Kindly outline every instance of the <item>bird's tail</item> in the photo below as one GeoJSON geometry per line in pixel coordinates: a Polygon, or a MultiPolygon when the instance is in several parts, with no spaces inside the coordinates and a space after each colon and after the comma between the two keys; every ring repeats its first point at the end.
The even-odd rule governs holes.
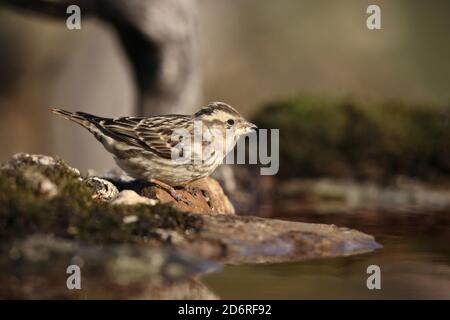
{"type": "Polygon", "coordinates": [[[85,117],[83,113],[77,113],[79,112],[73,113],[62,109],[54,108],[50,108],[50,112],[54,114],[58,115],[64,118],[75,122],[83,126],[84,127],[89,129],[91,126],[91,122],[85,117]]]}
{"type": "Polygon", "coordinates": [[[105,130],[101,123],[98,123],[103,120],[107,120],[107,118],[100,117],[90,114],[82,112],[77,112],[73,113],[62,109],[54,108],[50,108],[50,112],[51,112],[64,118],[72,121],[79,124],[85,128],[89,131],[95,136],[97,140],[104,144],[105,130]]]}

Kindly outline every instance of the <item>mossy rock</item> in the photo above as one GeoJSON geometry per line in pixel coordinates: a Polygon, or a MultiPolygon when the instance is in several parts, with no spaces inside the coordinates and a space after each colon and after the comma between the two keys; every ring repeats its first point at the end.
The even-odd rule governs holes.
{"type": "Polygon", "coordinates": [[[93,191],[88,184],[81,179],[76,169],[71,168],[61,160],[54,160],[50,157],[45,158],[52,162],[44,165],[27,155],[15,158],[1,167],[0,174],[0,243],[30,235],[37,232],[75,240],[81,240],[87,243],[101,243],[101,244],[130,242],[135,243],[156,240],[161,240],[158,232],[153,232],[159,228],[183,232],[197,232],[201,227],[202,223],[200,219],[192,215],[181,213],[166,205],[149,206],[145,205],[115,205],[92,198],[93,191]],[[41,191],[36,185],[40,183],[39,179],[52,184],[57,188],[56,194],[51,197],[41,191]],[[124,223],[124,216],[136,216],[135,223],[124,223]]]}
{"type": "Polygon", "coordinates": [[[269,104],[263,107],[256,115],[253,120],[259,127],[280,129],[280,177],[322,177],[347,178],[385,183],[393,181],[397,176],[402,175],[434,182],[450,182],[450,107],[440,107],[425,105],[410,105],[393,101],[378,105],[363,104],[352,101],[334,102],[306,97],[301,97],[269,104]]]}

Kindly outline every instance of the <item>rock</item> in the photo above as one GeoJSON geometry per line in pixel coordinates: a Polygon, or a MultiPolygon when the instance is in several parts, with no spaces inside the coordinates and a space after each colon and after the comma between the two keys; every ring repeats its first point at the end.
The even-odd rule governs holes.
{"type": "Polygon", "coordinates": [[[332,225],[305,223],[255,217],[244,217],[225,215],[216,216],[202,215],[202,227],[197,233],[184,235],[185,240],[181,243],[178,239],[178,247],[183,248],[196,255],[208,259],[212,259],[228,263],[260,263],[293,261],[358,254],[371,251],[382,247],[375,241],[374,237],[352,229],[336,227],[332,225]]]}
{"type": "Polygon", "coordinates": [[[202,214],[208,214],[215,215],[220,214],[231,215],[235,214],[234,208],[218,182],[211,178],[206,178],[191,183],[188,187],[189,191],[181,189],[176,189],[177,192],[185,199],[189,202],[189,204],[183,201],[176,201],[168,192],[157,186],[148,186],[141,189],[139,193],[144,196],[149,198],[156,199],[161,203],[166,204],[171,204],[176,209],[183,212],[192,212],[202,214]]]}
{"type": "Polygon", "coordinates": [[[119,191],[116,186],[109,181],[108,180],[97,177],[90,177],[84,180],[94,191],[93,198],[102,200],[107,201],[111,200],[117,197],[119,193],[119,191]]]}
{"type": "Polygon", "coordinates": [[[57,169],[63,169],[71,172],[77,176],[80,176],[80,172],[77,168],[72,168],[62,161],[49,156],[37,154],[18,153],[13,155],[11,159],[0,167],[1,170],[12,169],[17,169],[23,166],[35,165],[42,168],[57,169]]]}
{"type": "MultiPolygon", "coordinates": [[[[372,236],[357,231],[330,225],[312,224],[234,215],[232,207],[219,184],[213,179],[199,180],[190,186],[190,191],[177,190],[192,202],[190,206],[177,203],[162,189],[135,181],[113,181],[122,191],[110,201],[99,201],[92,198],[92,188],[62,161],[40,156],[21,155],[1,166],[0,179],[0,298],[83,298],[89,292],[89,298],[170,297],[195,297],[216,298],[200,284],[191,281],[193,276],[217,268],[220,264],[281,262],[351,255],[370,251],[380,247],[372,236]],[[83,267],[83,291],[67,290],[65,286],[67,278],[66,269],[71,263],[83,267]],[[48,198],[55,186],[58,191],[53,197],[48,198]],[[155,205],[157,201],[167,203],[155,205]],[[153,195],[156,199],[145,197],[153,195]]],[[[101,186],[108,185],[109,181],[91,177],[94,189],[97,182],[101,186]]],[[[104,198],[112,197],[114,188],[110,187],[104,198]]]]}
{"type": "MultiPolygon", "coordinates": [[[[128,242],[145,243],[149,246],[160,247],[168,244],[188,251],[197,256],[227,263],[254,262],[275,262],[353,254],[370,251],[379,247],[373,237],[356,231],[327,225],[311,224],[259,218],[234,216],[233,208],[217,182],[210,178],[194,182],[189,186],[191,191],[177,190],[193,204],[189,206],[172,199],[167,192],[156,186],[143,185],[136,181],[122,182],[122,186],[133,187],[122,191],[110,202],[99,202],[92,198],[92,189],[61,161],[55,161],[48,157],[22,155],[16,157],[5,165],[10,169],[0,170],[0,218],[8,222],[0,222],[0,232],[4,240],[21,237],[44,230],[48,233],[68,238],[75,238],[90,243],[124,243],[128,242]],[[27,172],[49,179],[60,191],[51,203],[46,196],[36,194],[36,186],[22,183],[27,172]],[[156,205],[157,200],[163,204],[156,205]],[[172,208],[163,203],[171,204],[172,208]]],[[[51,190],[50,185],[43,184],[42,190],[51,190]]],[[[90,181],[107,183],[100,179],[94,179],[90,181]]]]}
{"type": "Polygon", "coordinates": [[[290,179],[292,180],[277,182],[278,197],[276,205],[279,211],[289,215],[293,215],[310,212],[338,214],[349,214],[364,210],[369,210],[375,213],[393,212],[398,214],[406,212],[410,213],[439,212],[446,214],[450,207],[450,189],[431,187],[417,181],[410,181],[406,183],[389,186],[380,186],[373,183],[366,183],[351,181],[331,179],[290,179]]]}
{"type": "Polygon", "coordinates": [[[143,204],[153,206],[157,204],[159,202],[156,200],[141,196],[134,191],[132,190],[122,190],[118,195],[111,203],[114,205],[132,205],[143,204]]]}
{"type": "Polygon", "coordinates": [[[139,221],[139,217],[135,215],[128,215],[126,216],[122,219],[123,223],[127,224],[134,223],[139,221]]]}
{"type": "MultiPolygon", "coordinates": [[[[125,174],[120,170],[110,170],[100,177],[94,176],[99,174],[90,170],[88,181],[93,179],[102,182],[99,193],[106,194],[106,185],[103,185],[104,180],[112,184],[119,190],[134,190],[141,196],[154,200],[162,204],[169,204],[179,211],[186,212],[191,212],[214,215],[219,214],[234,214],[235,212],[233,205],[225,194],[219,183],[214,178],[208,178],[196,181],[190,184],[187,191],[180,188],[176,188],[177,193],[186,201],[177,201],[165,190],[156,185],[142,181],[138,181],[131,178],[125,174]]],[[[138,199],[133,194],[128,196],[138,199]]]]}
{"type": "Polygon", "coordinates": [[[258,110],[250,120],[262,128],[280,129],[279,144],[279,171],[276,177],[283,179],[318,177],[326,177],[336,179],[366,181],[382,185],[391,184],[400,176],[405,176],[443,187],[450,185],[450,157],[448,153],[450,137],[450,105],[446,103],[440,105],[410,104],[398,101],[391,101],[379,104],[363,103],[348,100],[334,101],[311,96],[297,96],[281,101],[275,101],[258,110]]]}
{"type": "MultiPolygon", "coordinates": [[[[4,183],[0,192],[14,192],[14,185],[20,185],[23,191],[27,190],[28,194],[33,197],[41,197],[47,200],[53,199],[61,193],[60,184],[69,181],[81,182],[80,172],[76,169],[69,166],[64,162],[45,155],[32,155],[24,153],[17,153],[10,160],[0,165],[0,178],[4,183]]],[[[17,194],[17,201],[21,197],[26,198],[25,194],[17,194]]]]}
{"type": "Polygon", "coordinates": [[[23,178],[27,179],[32,188],[36,190],[40,194],[44,196],[45,198],[50,199],[54,198],[58,193],[58,188],[55,183],[51,181],[40,172],[29,170],[23,171],[23,178]]]}

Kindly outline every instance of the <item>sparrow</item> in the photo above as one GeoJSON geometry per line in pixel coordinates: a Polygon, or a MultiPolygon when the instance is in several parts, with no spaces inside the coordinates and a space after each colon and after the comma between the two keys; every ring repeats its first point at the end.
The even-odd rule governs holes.
{"type": "Polygon", "coordinates": [[[83,112],[72,112],[56,108],[50,108],[51,112],[81,125],[94,135],[97,139],[114,158],[118,166],[133,178],[150,182],[157,185],[168,192],[175,199],[179,201],[183,199],[174,188],[183,188],[192,182],[209,176],[223,161],[228,152],[232,150],[240,137],[254,131],[258,127],[248,121],[234,108],[223,102],[211,102],[192,115],[185,115],[173,114],[148,117],[130,117],[108,118],[97,116],[83,112]]]}

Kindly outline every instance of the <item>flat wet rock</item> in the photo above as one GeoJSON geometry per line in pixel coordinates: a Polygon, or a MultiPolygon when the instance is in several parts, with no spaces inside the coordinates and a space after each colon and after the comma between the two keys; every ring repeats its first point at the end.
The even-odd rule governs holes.
{"type": "Polygon", "coordinates": [[[253,217],[235,217],[227,216],[213,217],[209,216],[203,218],[203,228],[195,238],[190,238],[188,244],[195,252],[195,244],[206,240],[210,243],[217,243],[224,250],[224,255],[218,258],[228,263],[261,263],[294,261],[328,257],[343,256],[367,252],[381,247],[372,236],[347,228],[340,228],[333,225],[303,223],[253,217]]]}

